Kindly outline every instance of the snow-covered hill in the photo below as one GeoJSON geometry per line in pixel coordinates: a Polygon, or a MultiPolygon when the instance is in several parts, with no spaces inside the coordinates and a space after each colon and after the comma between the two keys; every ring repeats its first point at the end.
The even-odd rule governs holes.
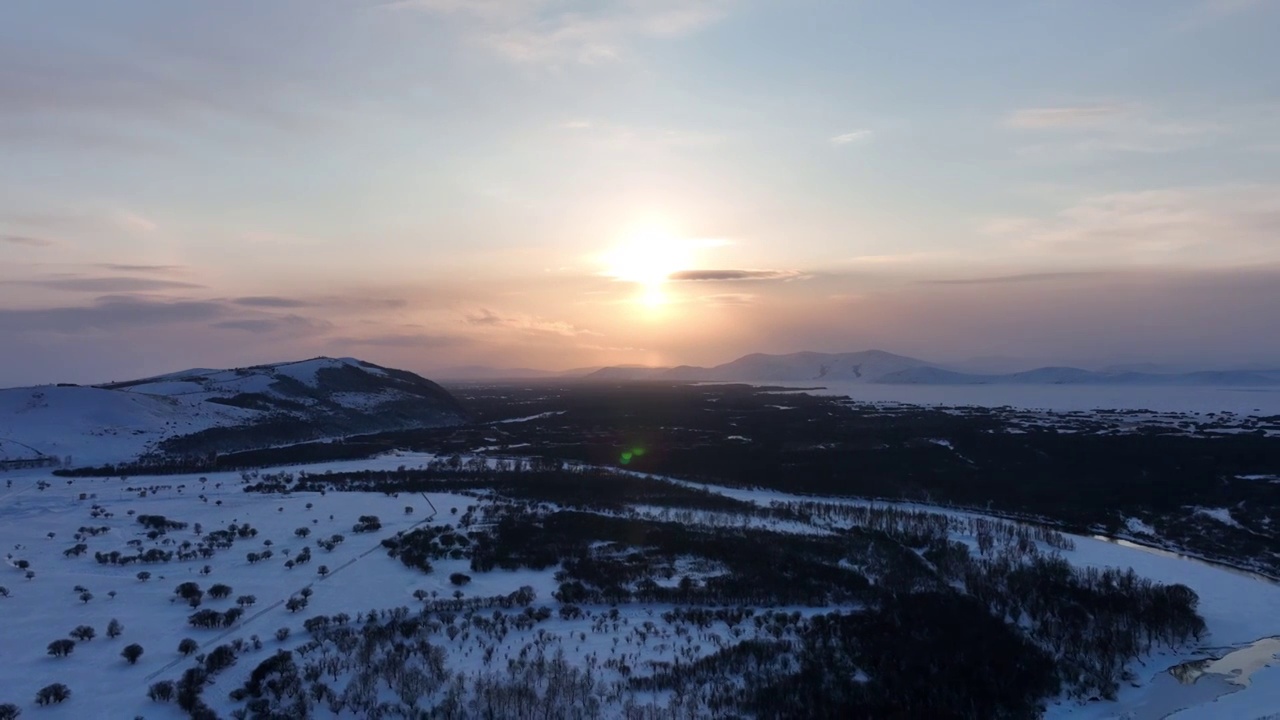
{"type": "Polygon", "coordinates": [[[22,460],[17,450],[60,457],[71,456],[75,466],[125,461],[161,448],[179,453],[227,451],[352,433],[458,423],[462,418],[462,410],[449,393],[434,383],[409,372],[385,368],[353,359],[316,358],[311,360],[226,370],[190,370],[151,378],[92,387],[48,386],[0,390],[0,456],[11,454],[22,460]]]}

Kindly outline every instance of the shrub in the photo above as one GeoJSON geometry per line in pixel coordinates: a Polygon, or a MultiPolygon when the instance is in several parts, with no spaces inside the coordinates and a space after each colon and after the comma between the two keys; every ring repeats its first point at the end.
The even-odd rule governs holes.
{"type": "Polygon", "coordinates": [[[112,619],[109,623],[107,627],[106,633],[108,637],[114,639],[123,633],[123,625],[116,619],[112,619]]]}
{"type": "Polygon", "coordinates": [[[189,638],[185,638],[178,644],[178,652],[187,657],[199,649],[199,644],[193,639],[189,638]]]}
{"type": "Polygon", "coordinates": [[[44,687],[38,691],[36,701],[40,705],[45,705],[63,702],[70,697],[71,693],[70,689],[66,685],[59,683],[54,683],[44,687]]]}
{"type": "Polygon", "coordinates": [[[10,596],[10,592],[7,587],[0,586],[0,597],[4,597],[6,598],[10,596]]]}
{"type": "Polygon", "coordinates": [[[276,631],[275,636],[278,641],[283,642],[289,637],[290,632],[289,628],[285,627],[281,627],[276,631]]]}
{"type": "Polygon", "coordinates": [[[141,645],[135,643],[127,646],[121,651],[121,656],[125,658],[131,665],[136,664],[137,660],[143,655],[143,649],[141,645]]]}
{"type": "Polygon", "coordinates": [[[79,598],[83,603],[87,603],[94,598],[92,593],[86,591],[80,593],[79,598]]]}
{"type": "Polygon", "coordinates": [[[471,577],[462,573],[452,573],[449,578],[451,583],[457,586],[462,586],[467,584],[471,581],[471,577]]]}

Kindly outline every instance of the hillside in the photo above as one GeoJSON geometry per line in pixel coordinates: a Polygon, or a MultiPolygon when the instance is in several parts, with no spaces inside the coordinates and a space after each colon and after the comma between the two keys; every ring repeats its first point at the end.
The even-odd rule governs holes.
{"type": "Polygon", "coordinates": [[[89,387],[49,386],[0,390],[0,451],[38,453],[60,457],[71,456],[74,465],[122,462],[150,453],[189,454],[223,452],[355,433],[459,423],[464,412],[447,390],[410,372],[385,368],[353,359],[316,358],[311,360],[226,370],[196,369],[145,379],[89,387]]]}

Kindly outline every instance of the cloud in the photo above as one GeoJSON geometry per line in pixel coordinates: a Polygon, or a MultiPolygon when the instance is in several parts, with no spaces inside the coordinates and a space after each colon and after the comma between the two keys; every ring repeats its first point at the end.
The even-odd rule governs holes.
{"type": "Polygon", "coordinates": [[[140,233],[151,233],[158,229],[158,225],[153,220],[140,214],[128,211],[120,211],[116,213],[115,220],[121,227],[127,230],[140,233]]]}
{"type": "Polygon", "coordinates": [[[1212,118],[1173,118],[1154,109],[1131,103],[1115,104],[1027,108],[1016,111],[1004,119],[1003,126],[1025,136],[1037,138],[1038,142],[1018,148],[1017,154],[1027,159],[1057,161],[1083,159],[1113,153],[1163,154],[1201,147],[1222,136],[1240,132],[1257,123],[1256,117],[1265,115],[1261,108],[1214,109],[1212,118]]]}
{"type": "Polygon", "coordinates": [[[429,349],[452,347],[468,344],[472,341],[464,336],[431,334],[405,333],[403,334],[387,334],[359,337],[343,337],[333,338],[329,341],[330,345],[338,347],[375,347],[429,349]]]}
{"type": "Polygon", "coordinates": [[[1009,240],[1015,248],[1035,254],[1047,253],[1085,259],[1095,263],[1147,264],[1156,263],[1215,265],[1262,263],[1280,261],[1280,185],[1234,185],[1121,192],[1086,197],[1046,218],[1000,218],[986,224],[987,234],[1009,240]]]}
{"type": "Polygon", "coordinates": [[[833,136],[829,140],[832,144],[837,146],[841,146],[868,141],[873,135],[872,131],[867,129],[860,129],[833,136]]]}
{"type": "Polygon", "coordinates": [[[304,300],[275,296],[249,296],[232,299],[232,303],[241,306],[259,308],[298,308],[309,307],[314,304],[304,300]]]}
{"type": "Polygon", "coordinates": [[[279,333],[296,333],[322,330],[332,327],[330,323],[296,315],[285,315],[287,316],[264,318],[251,318],[230,320],[214,323],[213,327],[217,328],[239,330],[258,334],[279,333]]]}
{"type": "Polygon", "coordinates": [[[30,247],[47,247],[52,246],[56,243],[47,239],[29,236],[15,235],[0,235],[0,244],[16,245],[30,247]]]}
{"type": "Polygon", "coordinates": [[[1061,272],[1027,273],[1011,275],[972,278],[925,280],[920,284],[935,285],[1002,285],[1006,284],[1048,282],[1096,277],[1107,273],[1088,271],[1067,271],[1061,272]]]}
{"type": "Polygon", "coordinates": [[[567,322],[550,320],[527,315],[503,316],[483,307],[479,311],[466,314],[464,319],[467,324],[480,327],[501,328],[532,334],[553,335],[567,337],[574,337],[598,334],[591,331],[577,327],[567,322]]]}
{"type": "Polygon", "coordinates": [[[1015,111],[1004,122],[1006,127],[1021,129],[1040,129],[1075,128],[1101,125],[1132,114],[1133,108],[1125,105],[1109,104],[1073,106],[1027,108],[1015,111]]]}
{"type": "Polygon", "coordinates": [[[644,152],[676,148],[704,148],[721,144],[729,139],[725,134],[700,130],[663,127],[651,127],[621,124],[604,121],[577,121],[559,126],[562,130],[571,131],[572,137],[579,141],[608,149],[620,149],[644,152]]]}
{"type": "Polygon", "coordinates": [[[482,309],[478,312],[468,314],[465,319],[468,324],[482,326],[499,326],[506,325],[514,321],[510,319],[501,317],[487,309],[482,309]]]}
{"type": "Polygon", "coordinates": [[[756,303],[756,295],[737,293],[725,293],[705,296],[701,299],[706,303],[719,306],[744,306],[756,303]]]}
{"type": "Polygon", "coordinates": [[[514,62],[525,63],[596,63],[613,61],[625,56],[640,40],[679,38],[696,32],[717,22],[727,15],[734,0],[600,0],[565,11],[549,0],[399,0],[382,5],[389,10],[420,10],[451,18],[464,24],[473,40],[514,62]]]}
{"type": "Polygon", "coordinates": [[[710,270],[691,270],[681,271],[671,274],[668,279],[675,281],[695,281],[699,282],[718,281],[753,281],[776,280],[789,280],[801,277],[800,273],[796,271],[776,270],[752,270],[712,269],[710,270]]]}
{"type": "Polygon", "coordinates": [[[77,333],[94,330],[109,330],[161,324],[203,322],[218,318],[226,312],[220,303],[201,301],[181,301],[169,302],[123,297],[108,296],[99,299],[89,306],[30,309],[0,309],[0,332],[30,332],[77,333]]]}
{"type": "Polygon", "coordinates": [[[153,272],[163,274],[183,270],[183,266],[173,265],[137,264],[107,263],[100,263],[94,266],[105,269],[122,272],[153,272]]]}
{"type": "Polygon", "coordinates": [[[173,289],[192,289],[204,287],[197,284],[152,278],[132,277],[60,277],[38,280],[8,281],[5,284],[36,286],[56,290],[75,292],[114,293],[140,292],[173,289]]]}

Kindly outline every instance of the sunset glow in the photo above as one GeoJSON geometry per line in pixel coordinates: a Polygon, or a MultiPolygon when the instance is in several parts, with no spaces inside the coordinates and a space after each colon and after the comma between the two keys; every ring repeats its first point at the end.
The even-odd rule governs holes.
{"type": "Polygon", "coordinates": [[[744,353],[881,348],[940,361],[997,356],[1038,363],[1097,366],[1163,360],[1202,367],[1273,366],[1280,357],[1280,294],[1280,247],[1275,234],[1280,178],[1274,31],[1280,5],[1264,1],[1172,0],[1138,11],[1123,3],[1032,3],[1012,30],[996,7],[940,2],[924,15],[900,3],[824,3],[802,11],[790,4],[715,0],[555,3],[522,0],[216,3],[197,13],[186,3],[10,2],[0,38],[0,91],[0,341],[10,356],[0,384],[101,380],[190,366],[238,366],[304,356],[352,356],[423,372],[505,362],[550,370],[665,360],[715,364],[744,353]],[[911,63],[885,62],[911,46],[911,63]]]}

